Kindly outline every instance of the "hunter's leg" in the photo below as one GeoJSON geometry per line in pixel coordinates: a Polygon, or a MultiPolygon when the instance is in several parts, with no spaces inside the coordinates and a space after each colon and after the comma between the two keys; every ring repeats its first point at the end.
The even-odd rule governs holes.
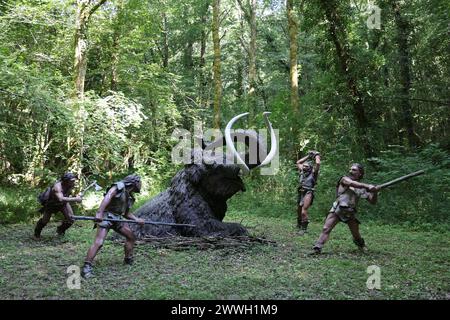
{"type": "Polygon", "coordinates": [[[312,195],[313,194],[309,193],[305,195],[301,212],[301,222],[308,221],[308,210],[311,205],[312,199],[312,195]]]}
{"type": "Polygon", "coordinates": [[[97,232],[96,237],[93,244],[88,251],[83,268],[82,269],[81,275],[85,278],[89,278],[93,276],[92,272],[93,266],[93,261],[96,255],[103,245],[104,241],[109,230],[109,229],[97,226],[97,232]]]}
{"type": "Polygon", "coordinates": [[[348,226],[350,230],[353,237],[353,241],[360,249],[364,249],[365,245],[365,241],[364,240],[361,236],[359,230],[359,224],[357,220],[355,219],[353,219],[348,221],[348,226]]]}
{"type": "Polygon", "coordinates": [[[302,219],[301,221],[302,210],[302,206],[298,205],[297,208],[297,227],[299,228],[301,227],[301,223],[302,219]]]}
{"type": "Polygon", "coordinates": [[[303,235],[307,232],[307,228],[309,223],[308,216],[308,210],[311,205],[312,199],[312,195],[311,193],[307,193],[304,197],[303,202],[303,206],[301,207],[300,220],[300,228],[299,235],[303,235]]]}
{"type": "Polygon", "coordinates": [[[60,226],[58,226],[57,231],[58,234],[60,235],[64,235],[65,231],[72,226],[73,222],[72,215],[73,217],[73,211],[69,203],[66,203],[63,208],[62,210],[63,216],[64,214],[64,219],[60,226]]]}
{"type": "Polygon", "coordinates": [[[98,226],[96,237],[93,244],[88,251],[85,261],[90,263],[92,264],[95,257],[103,245],[104,241],[109,230],[105,228],[99,227],[98,226]]]}
{"type": "Polygon", "coordinates": [[[52,214],[49,210],[45,209],[44,208],[44,213],[37,223],[34,231],[34,235],[36,238],[40,238],[42,229],[47,225],[50,220],[52,214]]]}
{"type": "Polygon", "coordinates": [[[330,212],[326,219],[325,223],[323,227],[322,232],[313,249],[320,252],[325,243],[328,241],[331,232],[336,225],[339,221],[339,217],[334,214],[330,212]]]}
{"type": "Polygon", "coordinates": [[[124,247],[125,251],[125,255],[124,262],[127,264],[132,264],[133,262],[133,251],[136,238],[134,234],[127,224],[123,224],[122,226],[117,232],[122,235],[126,238],[124,247]]]}

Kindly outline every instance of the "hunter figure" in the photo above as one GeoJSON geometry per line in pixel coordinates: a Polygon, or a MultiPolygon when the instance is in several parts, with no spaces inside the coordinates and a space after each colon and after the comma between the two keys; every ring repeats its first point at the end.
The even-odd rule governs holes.
{"type": "Polygon", "coordinates": [[[338,222],[341,221],[347,224],[353,237],[353,241],[362,252],[366,251],[365,242],[361,236],[359,230],[359,221],[356,217],[356,209],[359,198],[367,199],[372,204],[376,204],[380,187],[359,182],[364,177],[364,167],[360,164],[356,163],[351,165],[349,175],[341,177],[338,182],[336,188],[336,200],[333,204],[326,219],[322,232],[319,238],[313,248],[314,253],[320,253],[331,232],[338,222]]]}
{"type": "Polygon", "coordinates": [[[93,276],[92,272],[93,266],[93,261],[96,255],[102,246],[109,229],[112,229],[126,238],[125,245],[125,254],[124,263],[130,265],[133,263],[133,250],[135,242],[135,236],[127,223],[119,222],[103,221],[103,218],[119,219],[123,216],[128,219],[137,221],[140,225],[144,225],[144,220],[134,216],[130,211],[135,199],[133,193],[139,193],[141,188],[141,180],[139,176],[135,175],[129,175],[122,180],[113,184],[106,192],[103,200],[96,214],[96,220],[97,233],[93,244],[88,251],[87,256],[82,271],[82,277],[87,278],[93,276]]]}
{"type": "Polygon", "coordinates": [[[298,204],[297,213],[297,226],[299,229],[299,234],[302,235],[306,233],[309,222],[308,215],[308,208],[312,205],[314,197],[314,187],[317,182],[320,166],[320,153],[316,151],[310,151],[308,155],[298,160],[296,163],[299,170],[298,204]],[[311,161],[314,161],[314,167],[311,161]]]}
{"type": "Polygon", "coordinates": [[[66,172],[54,185],[46,189],[38,198],[43,207],[39,211],[43,214],[42,218],[37,222],[34,232],[35,239],[40,239],[42,229],[47,225],[53,213],[62,212],[64,216],[64,219],[62,223],[57,229],[57,235],[64,235],[65,231],[70,228],[74,221],[72,220],[73,212],[70,202],[81,202],[82,200],[81,196],[71,197],[69,196],[74,186],[75,186],[76,176],[70,172],[66,172]]]}

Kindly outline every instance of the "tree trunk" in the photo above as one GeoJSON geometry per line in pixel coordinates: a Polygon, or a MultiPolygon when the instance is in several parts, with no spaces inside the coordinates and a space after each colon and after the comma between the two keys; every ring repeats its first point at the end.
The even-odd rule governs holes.
{"type": "Polygon", "coordinates": [[[111,59],[111,78],[110,89],[113,91],[117,91],[118,79],[118,73],[119,53],[119,35],[114,33],[113,37],[113,41],[111,59]]]}
{"type": "Polygon", "coordinates": [[[117,87],[119,79],[118,80],[118,75],[119,53],[120,47],[119,43],[121,34],[121,29],[123,18],[123,0],[119,0],[117,5],[117,9],[116,18],[113,25],[113,40],[111,58],[111,80],[110,89],[113,91],[117,91],[117,87]]]}
{"type": "Polygon", "coordinates": [[[237,96],[239,99],[243,99],[245,92],[244,73],[245,71],[246,61],[245,59],[247,50],[245,43],[243,42],[244,34],[244,22],[240,14],[239,24],[240,26],[239,40],[240,40],[238,45],[239,49],[237,52],[237,74],[236,76],[237,96]]]}
{"type": "Polygon", "coordinates": [[[206,106],[206,94],[208,83],[204,68],[206,63],[205,57],[206,49],[207,33],[205,29],[207,22],[207,15],[209,7],[209,2],[207,2],[203,8],[203,11],[201,17],[201,27],[202,25],[200,44],[199,73],[199,103],[200,107],[206,106]]]}
{"type": "Polygon", "coordinates": [[[35,187],[39,182],[35,174],[37,168],[41,173],[44,169],[45,163],[45,156],[48,148],[52,142],[49,138],[49,128],[48,123],[43,123],[41,127],[35,132],[34,141],[35,141],[32,156],[29,162],[27,171],[26,175],[26,179],[35,187]]]}
{"type": "Polygon", "coordinates": [[[410,102],[411,76],[411,65],[408,39],[411,28],[409,23],[405,17],[401,13],[400,5],[397,1],[393,3],[393,7],[395,16],[395,22],[397,30],[397,39],[399,59],[400,79],[402,101],[401,99],[402,116],[401,123],[407,134],[408,143],[411,148],[417,147],[419,144],[419,139],[414,129],[415,126],[412,114],[412,108],[410,102]]]}
{"type": "Polygon", "coordinates": [[[84,98],[85,86],[84,88],[87,66],[87,50],[88,42],[87,33],[88,23],[91,16],[106,0],[92,1],[94,0],[77,0],[77,11],[75,37],[75,83],[76,95],[78,99],[77,109],[75,112],[78,126],[75,128],[77,145],[77,154],[73,156],[70,167],[74,171],[77,173],[78,177],[81,177],[83,156],[84,152],[84,137],[86,113],[83,102],[84,98]]]}
{"type": "Polygon", "coordinates": [[[257,82],[258,80],[256,63],[257,43],[257,29],[256,18],[257,0],[247,0],[244,6],[242,0],[238,0],[238,3],[244,15],[245,19],[249,26],[250,30],[250,39],[248,47],[246,49],[248,56],[248,82],[249,86],[247,94],[247,101],[248,111],[250,114],[249,120],[251,124],[257,109],[257,99],[256,95],[257,91],[257,82]]]}
{"type": "Polygon", "coordinates": [[[183,12],[181,19],[186,31],[183,42],[184,41],[185,41],[183,53],[183,67],[191,72],[194,65],[193,56],[193,46],[196,39],[195,38],[192,33],[188,31],[192,29],[193,25],[192,24],[189,20],[189,13],[186,8],[183,12]]]}
{"type": "Polygon", "coordinates": [[[244,71],[243,60],[243,56],[239,50],[237,65],[236,66],[236,95],[238,99],[242,99],[242,98],[244,94],[244,80],[243,75],[244,71]]]}
{"type": "Polygon", "coordinates": [[[84,99],[84,87],[86,74],[87,64],[87,58],[86,54],[87,50],[87,30],[89,14],[89,8],[87,5],[86,1],[81,0],[77,0],[77,14],[76,19],[75,42],[75,84],[76,94],[79,99],[84,99]]]}
{"type": "MultiPolygon", "coordinates": [[[[201,33],[200,48],[200,56],[199,63],[200,67],[204,67],[205,66],[205,62],[206,44],[206,31],[204,30],[203,29],[201,33]]],[[[202,17],[202,25],[205,24],[206,24],[206,16],[202,17]]]]}
{"type": "Polygon", "coordinates": [[[88,40],[87,35],[88,23],[91,16],[106,0],[92,1],[94,0],[77,0],[76,30],[75,31],[75,62],[74,66],[75,72],[75,83],[76,95],[81,101],[84,97],[84,90],[87,65],[87,52],[88,40]]]}
{"type": "Polygon", "coordinates": [[[220,37],[219,32],[220,26],[220,22],[219,18],[220,12],[220,0],[213,0],[213,21],[212,28],[213,36],[214,58],[213,68],[214,80],[214,128],[220,128],[220,118],[221,104],[222,94],[221,71],[221,60],[220,37]]]}
{"type": "Polygon", "coordinates": [[[165,12],[162,13],[163,27],[163,67],[166,69],[168,67],[169,55],[169,49],[168,32],[167,17],[165,13],[165,12]]]}
{"type": "Polygon", "coordinates": [[[349,51],[349,44],[347,38],[345,27],[341,22],[339,14],[337,12],[337,5],[335,0],[321,0],[321,5],[328,21],[329,35],[335,46],[339,68],[346,81],[347,87],[351,95],[352,101],[353,114],[356,120],[357,130],[358,135],[357,139],[361,144],[366,156],[370,156],[373,154],[373,150],[368,138],[367,131],[369,123],[365,112],[362,93],[359,90],[357,86],[357,80],[351,69],[352,67],[352,58],[349,51]]]}
{"type": "Polygon", "coordinates": [[[298,45],[297,41],[298,25],[297,19],[295,15],[294,4],[294,0],[287,0],[286,4],[288,23],[289,36],[290,70],[290,87],[291,109],[295,112],[293,113],[298,113],[299,109],[298,78],[298,64],[297,57],[298,45]]]}
{"type": "Polygon", "coordinates": [[[193,58],[193,41],[191,40],[189,40],[184,50],[184,67],[189,70],[191,70],[192,69],[194,65],[193,58]]]}
{"type": "Polygon", "coordinates": [[[253,118],[257,110],[257,99],[256,95],[257,83],[256,55],[257,46],[256,45],[257,28],[256,21],[256,0],[250,0],[250,19],[249,23],[250,27],[250,35],[249,58],[249,89],[248,94],[250,111],[253,118]]]}

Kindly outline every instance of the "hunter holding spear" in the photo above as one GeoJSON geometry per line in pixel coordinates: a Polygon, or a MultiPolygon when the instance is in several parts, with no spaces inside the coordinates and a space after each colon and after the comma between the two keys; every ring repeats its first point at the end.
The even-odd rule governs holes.
{"type": "Polygon", "coordinates": [[[336,187],[336,200],[333,204],[326,219],[322,232],[313,249],[315,253],[320,253],[324,245],[328,239],[333,228],[341,221],[347,224],[353,237],[353,242],[358,246],[361,251],[365,251],[366,249],[364,240],[361,236],[359,230],[359,221],[356,217],[356,209],[359,198],[365,198],[372,204],[376,204],[378,193],[381,187],[359,182],[364,177],[364,169],[362,165],[354,162],[351,167],[348,175],[340,178],[336,187]]]}
{"type": "Polygon", "coordinates": [[[124,263],[131,265],[133,262],[133,250],[136,238],[127,223],[121,222],[102,220],[106,218],[114,220],[119,220],[122,215],[126,218],[135,221],[141,225],[144,225],[145,221],[134,216],[130,211],[135,199],[133,193],[139,193],[141,189],[141,180],[139,176],[135,175],[129,175],[122,180],[113,184],[106,192],[103,200],[96,214],[95,220],[98,230],[93,244],[88,251],[87,256],[82,271],[82,277],[87,278],[92,277],[93,261],[96,255],[102,246],[108,232],[112,229],[126,238],[125,245],[125,254],[124,263]]]}
{"type": "Polygon", "coordinates": [[[336,188],[336,200],[333,204],[327,217],[320,236],[313,248],[314,253],[320,254],[323,247],[328,239],[331,232],[340,220],[348,225],[353,237],[353,242],[358,246],[361,251],[366,251],[365,241],[361,236],[359,230],[359,221],[356,217],[357,210],[356,209],[359,198],[367,199],[372,204],[376,204],[378,197],[378,191],[385,188],[424,173],[424,171],[420,170],[401,177],[380,185],[367,184],[360,182],[364,175],[364,168],[361,164],[355,163],[351,166],[349,175],[341,177],[338,181],[336,188]]]}

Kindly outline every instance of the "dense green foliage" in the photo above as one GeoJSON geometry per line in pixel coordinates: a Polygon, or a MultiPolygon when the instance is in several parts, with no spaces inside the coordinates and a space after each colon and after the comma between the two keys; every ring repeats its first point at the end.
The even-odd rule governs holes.
{"type": "MultiPolygon", "coordinates": [[[[130,172],[137,172],[145,177],[147,196],[162,190],[179,167],[171,163],[170,153],[175,142],[170,136],[176,127],[190,129],[197,120],[207,128],[213,124],[213,106],[211,4],[205,0],[167,1],[159,0],[112,0],[104,2],[89,18],[87,33],[87,64],[84,99],[80,99],[75,92],[74,42],[77,13],[76,1],[42,0],[0,0],[0,179],[1,185],[0,218],[1,222],[16,222],[35,217],[34,195],[66,170],[75,168],[80,161],[83,181],[95,178],[105,185],[130,172]]],[[[297,176],[293,162],[310,149],[319,149],[323,155],[323,165],[312,215],[319,219],[327,212],[334,196],[334,186],[338,177],[346,173],[350,162],[358,161],[367,165],[367,181],[377,183],[420,169],[430,169],[426,175],[382,193],[378,206],[362,206],[368,218],[390,222],[431,223],[448,221],[449,183],[449,107],[448,2],[443,0],[382,0],[374,2],[381,8],[381,29],[370,29],[367,25],[366,1],[294,1],[298,20],[299,114],[289,106],[289,44],[284,0],[262,0],[257,2],[257,53],[256,116],[247,123],[257,128],[264,126],[259,115],[263,110],[272,111],[271,120],[280,131],[280,172],[272,177],[253,175],[247,180],[248,192],[231,200],[233,207],[256,210],[258,214],[276,216],[294,214],[297,176]],[[355,111],[360,100],[364,116],[361,120],[355,111]],[[345,51],[348,59],[343,59],[337,48],[345,51]],[[363,141],[370,142],[370,149],[364,148],[363,141]]],[[[223,97],[220,117],[222,128],[231,117],[249,109],[248,46],[250,32],[243,9],[233,0],[222,0],[220,25],[223,97]]]]}
{"type": "MultiPolygon", "coordinates": [[[[213,19],[213,0],[0,0],[0,299],[450,299],[449,253],[450,209],[450,109],[449,0],[289,0],[289,20],[285,0],[214,0],[214,8],[220,11],[218,19],[213,19]],[[90,222],[77,221],[63,237],[56,237],[55,228],[62,215],[56,213],[38,241],[32,238],[34,224],[40,216],[36,195],[68,169],[80,176],[79,190],[94,178],[104,187],[133,171],[143,177],[143,191],[137,198],[133,211],[165,188],[182,165],[171,163],[171,151],[178,141],[171,136],[177,127],[193,131],[197,123],[208,129],[219,119],[221,130],[234,115],[250,111],[248,122],[240,120],[239,127],[264,128],[261,113],[268,110],[274,127],[279,130],[279,169],[275,175],[263,177],[257,169],[244,179],[247,190],[230,198],[225,221],[241,222],[253,235],[273,240],[273,244],[210,250],[179,251],[157,247],[156,242],[136,245],[134,266],[122,265],[123,243],[107,240],[95,263],[95,278],[82,282],[80,291],[67,289],[67,266],[81,266],[95,233],[90,222]],[[358,210],[362,234],[370,251],[362,255],[352,243],[347,225],[338,223],[321,255],[310,255],[311,247],[322,229],[323,220],[335,198],[335,184],[354,161],[366,165],[365,182],[379,184],[423,168],[426,174],[381,191],[376,206],[361,200],[358,210]],[[307,234],[300,238],[295,227],[298,174],[295,161],[312,149],[320,150],[322,162],[307,234]],[[375,290],[367,288],[368,266],[380,266],[382,288],[375,290]],[[377,11],[367,11],[369,1],[381,8],[379,29],[370,24],[377,11]],[[297,59],[298,75],[289,78],[297,59]]],[[[94,214],[102,198],[102,192],[91,191],[74,208],[75,214],[94,214]]]]}

